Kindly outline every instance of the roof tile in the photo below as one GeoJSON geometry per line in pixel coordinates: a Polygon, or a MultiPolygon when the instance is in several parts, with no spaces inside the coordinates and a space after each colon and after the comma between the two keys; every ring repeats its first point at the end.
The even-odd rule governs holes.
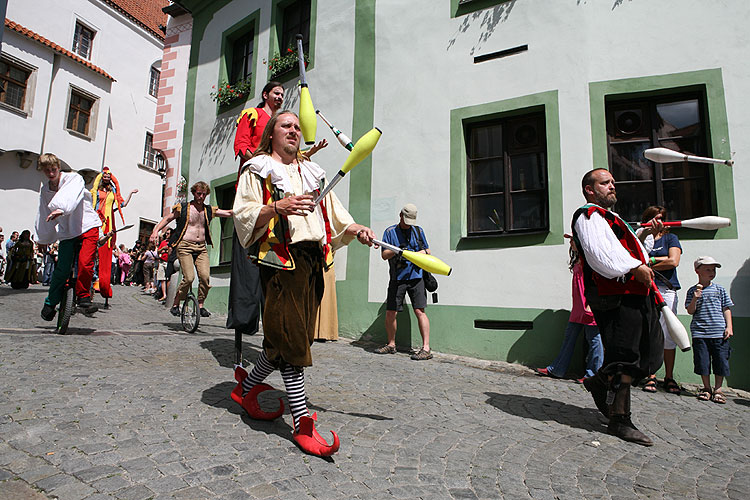
{"type": "Polygon", "coordinates": [[[5,27],[23,35],[44,45],[45,45],[62,54],[87,67],[97,73],[113,81],[117,81],[101,68],[96,66],[70,51],[55,43],[27,28],[26,28],[15,22],[5,18],[5,27]]]}
{"type": "Polygon", "coordinates": [[[170,0],[103,0],[108,4],[134,21],[146,29],[161,40],[164,40],[164,33],[159,26],[167,26],[167,14],[161,10],[170,4],[170,0]]]}

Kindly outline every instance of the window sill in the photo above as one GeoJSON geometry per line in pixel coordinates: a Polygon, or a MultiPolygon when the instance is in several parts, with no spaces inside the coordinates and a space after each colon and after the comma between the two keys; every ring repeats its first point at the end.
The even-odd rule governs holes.
{"type": "Polygon", "coordinates": [[[83,134],[75,130],[70,129],[66,129],[68,133],[79,138],[89,141],[89,142],[93,140],[93,138],[85,134],[83,134]]]}
{"type": "Polygon", "coordinates": [[[24,118],[28,118],[28,113],[23,110],[2,102],[0,102],[0,108],[8,111],[18,115],[24,118]]]}
{"type": "Polygon", "coordinates": [[[142,169],[160,176],[161,178],[161,173],[156,169],[147,165],[141,164],[143,163],[138,163],[137,166],[142,169]]]}
{"type": "Polygon", "coordinates": [[[461,237],[456,246],[457,251],[484,249],[525,247],[545,244],[562,243],[563,239],[561,235],[558,241],[548,228],[543,230],[533,231],[518,233],[514,233],[478,235],[465,235],[461,237]]]}

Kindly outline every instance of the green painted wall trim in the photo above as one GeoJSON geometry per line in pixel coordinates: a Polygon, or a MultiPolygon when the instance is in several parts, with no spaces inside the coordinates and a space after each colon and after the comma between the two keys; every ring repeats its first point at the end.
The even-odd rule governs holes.
{"type": "MultiPolygon", "coordinates": [[[[721,68],[696,71],[589,83],[593,163],[595,167],[608,166],[608,154],[605,109],[605,99],[614,97],[623,98],[664,93],[697,90],[705,91],[709,134],[709,154],[715,158],[731,159],[725,95],[721,68]]],[[[733,175],[732,167],[721,165],[706,165],[711,171],[713,175],[717,214],[736,221],[733,175]]],[[[727,228],[690,235],[694,238],[709,239],[738,239],[737,224],[727,228]]]]}
{"type": "Polygon", "coordinates": [[[460,0],[451,0],[450,13],[451,17],[457,17],[505,3],[511,2],[515,3],[516,0],[474,0],[460,5],[460,0]]]}
{"type": "Polygon", "coordinates": [[[563,243],[564,226],[562,214],[562,173],[558,92],[555,90],[487,103],[450,110],[450,248],[455,251],[540,245],[558,245],[563,243]],[[467,124],[502,117],[507,117],[532,112],[536,110],[544,110],[547,148],[549,231],[544,233],[468,238],[467,215],[467,165],[464,129],[467,124]]]}
{"type": "MultiPolygon", "coordinates": [[[[353,137],[360,137],[372,128],[374,123],[376,39],[375,12],[376,8],[376,0],[356,0],[354,24],[355,28],[354,53],[353,117],[351,129],[353,137]]],[[[349,332],[360,332],[372,327],[374,321],[377,317],[379,304],[368,303],[369,261],[370,248],[357,244],[348,246],[347,259],[346,280],[337,282],[337,295],[340,331],[349,332]]],[[[349,211],[356,222],[370,226],[372,157],[369,156],[350,172],[349,211]]]]}
{"type": "MultiPolygon", "coordinates": [[[[297,0],[272,0],[271,5],[271,15],[269,45],[269,49],[267,61],[271,60],[276,53],[281,54],[281,24],[283,20],[281,18],[283,9],[297,0]]],[[[308,65],[306,68],[306,72],[314,69],[317,16],[317,0],[311,0],[310,9],[310,36],[308,52],[308,65]]],[[[295,69],[281,75],[277,76],[276,80],[283,83],[295,78],[299,78],[299,70],[295,69]]],[[[267,70],[267,81],[271,81],[271,71],[267,70]]]]}
{"type": "Polygon", "coordinates": [[[190,161],[195,113],[196,86],[200,47],[206,28],[216,12],[231,2],[233,0],[216,0],[209,2],[196,1],[192,2],[185,2],[185,7],[191,10],[193,19],[193,25],[187,82],[186,84],[185,121],[183,133],[183,144],[181,166],[181,175],[189,181],[190,161]]]}
{"type": "MultiPolygon", "coordinates": [[[[253,30],[253,54],[251,80],[251,89],[247,97],[251,97],[255,93],[256,85],[257,66],[259,30],[260,8],[233,25],[222,33],[221,38],[221,48],[219,73],[216,86],[217,90],[222,82],[229,82],[229,72],[228,67],[231,67],[233,54],[232,47],[233,41],[253,30]]],[[[232,103],[222,106],[217,103],[216,109],[216,113],[219,114],[235,107],[245,101],[238,99],[232,103]]]]}

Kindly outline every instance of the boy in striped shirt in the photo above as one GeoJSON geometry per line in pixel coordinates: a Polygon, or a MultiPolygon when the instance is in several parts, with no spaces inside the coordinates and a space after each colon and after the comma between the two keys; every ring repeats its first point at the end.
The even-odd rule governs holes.
{"type": "Polygon", "coordinates": [[[703,387],[698,394],[698,399],[704,401],[711,400],[722,405],[726,400],[721,390],[724,378],[730,375],[729,360],[731,350],[728,339],[733,335],[731,312],[729,308],[734,305],[725,289],[719,285],[712,282],[716,275],[716,269],[722,265],[710,256],[703,256],[695,260],[694,267],[700,282],[692,287],[687,292],[685,305],[688,313],[693,316],[690,327],[693,341],[694,373],[701,375],[703,387]],[[710,384],[710,375],[712,366],[715,378],[713,391],[710,384]]]}

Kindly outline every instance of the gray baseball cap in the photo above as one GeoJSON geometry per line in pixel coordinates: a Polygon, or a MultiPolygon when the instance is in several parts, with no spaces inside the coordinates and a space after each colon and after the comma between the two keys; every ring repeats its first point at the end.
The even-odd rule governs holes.
{"type": "Polygon", "coordinates": [[[400,213],[403,217],[404,223],[408,225],[415,225],[417,217],[417,208],[414,204],[408,203],[402,209],[400,213]]]}
{"type": "Polygon", "coordinates": [[[718,269],[722,265],[712,257],[708,256],[699,256],[694,262],[694,269],[696,269],[702,265],[716,265],[718,269]]]}

